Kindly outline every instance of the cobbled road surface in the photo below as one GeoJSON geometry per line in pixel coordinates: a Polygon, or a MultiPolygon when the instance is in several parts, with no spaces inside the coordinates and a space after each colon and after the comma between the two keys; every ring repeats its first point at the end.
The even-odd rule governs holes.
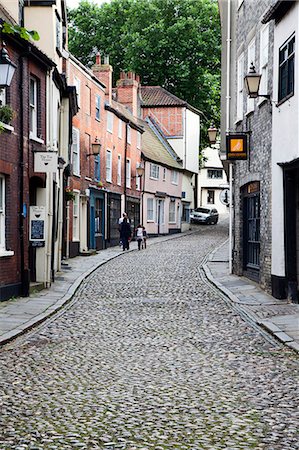
{"type": "Polygon", "coordinates": [[[110,449],[140,450],[259,449],[278,450],[299,449],[298,430],[299,426],[298,387],[299,357],[291,351],[267,341],[238,316],[202,278],[199,269],[203,257],[227,238],[227,229],[223,224],[211,227],[198,226],[198,233],[155,244],[142,251],[127,253],[101,267],[83,283],[76,295],[76,301],[59,316],[0,351],[0,392],[1,398],[0,449],[110,449]]]}

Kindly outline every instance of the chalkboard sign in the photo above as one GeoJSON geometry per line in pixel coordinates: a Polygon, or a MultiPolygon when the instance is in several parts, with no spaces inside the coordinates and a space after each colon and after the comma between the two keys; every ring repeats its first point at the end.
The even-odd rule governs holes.
{"type": "Polygon", "coordinates": [[[32,220],[31,223],[31,231],[30,240],[44,240],[44,221],[42,220],[32,220]]]}

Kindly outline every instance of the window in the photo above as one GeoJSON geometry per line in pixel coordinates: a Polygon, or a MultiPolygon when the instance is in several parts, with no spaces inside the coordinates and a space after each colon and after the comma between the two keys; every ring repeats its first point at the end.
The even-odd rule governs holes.
{"type": "Polygon", "coordinates": [[[80,100],[81,96],[80,95],[81,85],[80,80],[76,77],[74,77],[74,86],[76,87],[77,101],[79,108],[80,106],[80,100]]]}
{"type": "Polygon", "coordinates": [[[108,182],[112,182],[112,155],[110,150],[107,150],[106,153],[106,181],[108,182]]]}
{"type": "Polygon", "coordinates": [[[74,175],[80,175],[80,136],[79,129],[73,127],[72,132],[72,159],[73,171],[74,175]]]}
{"type": "Polygon", "coordinates": [[[127,158],[126,165],[126,187],[131,188],[131,161],[128,159],[127,158]]]}
{"type": "Polygon", "coordinates": [[[137,132],[137,148],[140,149],[141,149],[141,133],[139,132],[137,132]]]}
{"type": "Polygon", "coordinates": [[[154,199],[152,198],[148,198],[147,201],[147,221],[149,221],[153,222],[154,220],[154,199]]]}
{"type": "Polygon", "coordinates": [[[169,204],[169,223],[175,223],[176,221],[175,212],[176,214],[176,207],[175,200],[171,200],[169,204]]]}
{"type": "Polygon", "coordinates": [[[118,136],[121,140],[122,138],[122,121],[123,120],[119,119],[118,126],[118,136]]]}
{"type": "Polygon", "coordinates": [[[178,172],[173,170],[171,172],[171,182],[172,184],[176,184],[177,186],[178,182],[178,172]]]}
{"type": "Polygon", "coordinates": [[[158,181],[159,177],[159,166],[155,164],[150,164],[150,178],[157,179],[158,181]]]}
{"type": "MultiPolygon", "coordinates": [[[[255,40],[252,40],[249,45],[248,47],[247,54],[247,73],[249,73],[250,67],[252,62],[255,66],[255,40]]],[[[247,113],[254,111],[254,99],[248,97],[247,100],[247,113]]]]}
{"type": "Polygon", "coordinates": [[[207,173],[208,177],[208,178],[213,179],[222,179],[223,177],[223,170],[221,169],[208,169],[207,173]]]}
{"type": "Polygon", "coordinates": [[[214,204],[215,191],[213,190],[208,190],[207,193],[207,203],[210,204],[214,204]]]}
{"type": "Polygon", "coordinates": [[[114,117],[112,113],[113,112],[108,111],[107,114],[107,131],[111,133],[113,133],[113,121],[114,117]]]}
{"type": "Polygon", "coordinates": [[[79,201],[80,197],[79,196],[79,192],[75,192],[74,190],[73,210],[73,241],[78,241],[79,239],[79,201]]]}
{"type": "Polygon", "coordinates": [[[96,181],[100,181],[100,157],[98,154],[94,159],[94,178],[96,181]]]}
{"type": "Polygon", "coordinates": [[[268,90],[268,66],[269,44],[269,26],[267,23],[262,29],[260,33],[260,67],[261,79],[259,91],[262,94],[267,94],[268,90]]]}
{"type": "Polygon", "coordinates": [[[100,235],[102,234],[103,220],[103,201],[102,203],[101,199],[97,198],[95,204],[95,233],[96,235],[100,235]]]}
{"type": "Polygon", "coordinates": [[[90,87],[86,85],[85,89],[86,93],[86,114],[90,116],[91,114],[91,91],[90,87]]]}
{"type": "Polygon", "coordinates": [[[122,179],[121,174],[121,155],[118,155],[117,168],[117,184],[120,185],[121,185],[121,177],[122,179]]]}
{"type": "Polygon", "coordinates": [[[281,101],[289,97],[294,94],[294,67],[295,45],[295,36],[292,36],[284,45],[279,51],[279,84],[278,101],[281,101]]]}
{"type": "Polygon", "coordinates": [[[127,126],[127,143],[130,144],[131,144],[131,128],[128,124],[127,126]]]}
{"type": "Polygon", "coordinates": [[[6,90],[7,89],[3,88],[1,89],[0,90],[0,106],[5,105],[6,103],[6,90]]]}
{"type": "Polygon", "coordinates": [[[95,112],[95,116],[96,120],[100,120],[100,111],[101,101],[101,97],[98,95],[96,95],[95,102],[95,107],[96,111],[95,112]]]}
{"type": "Polygon", "coordinates": [[[166,179],[166,175],[167,169],[165,168],[163,168],[163,180],[165,183],[166,179]]]}
{"type": "Polygon", "coordinates": [[[138,169],[140,167],[140,163],[137,163],[136,166],[136,189],[139,190],[140,190],[141,186],[141,176],[137,176],[137,167],[138,169]]]}
{"type": "Polygon", "coordinates": [[[61,23],[59,17],[56,16],[56,49],[60,51],[61,51],[61,23]]]}
{"type": "Polygon", "coordinates": [[[4,176],[0,174],[0,253],[2,252],[1,251],[5,250],[5,180],[4,176]]]}
{"type": "Polygon", "coordinates": [[[243,100],[244,72],[244,54],[242,53],[238,59],[237,66],[237,121],[242,120],[243,118],[243,100]]]}
{"type": "Polygon", "coordinates": [[[165,223],[164,216],[164,209],[165,201],[163,200],[157,200],[156,203],[156,223],[163,224],[165,223]]]}
{"type": "Polygon", "coordinates": [[[37,94],[37,80],[33,78],[30,78],[30,135],[34,137],[37,137],[38,120],[38,115],[37,94]]]}

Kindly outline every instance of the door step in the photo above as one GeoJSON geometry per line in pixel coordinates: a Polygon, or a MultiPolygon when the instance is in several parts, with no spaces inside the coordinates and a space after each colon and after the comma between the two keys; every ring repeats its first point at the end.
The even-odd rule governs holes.
{"type": "Polygon", "coordinates": [[[30,282],[30,286],[29,291],[30,294],[33,294],[42,290],[45,288],[44,284],[40,282],[30,282]]]}

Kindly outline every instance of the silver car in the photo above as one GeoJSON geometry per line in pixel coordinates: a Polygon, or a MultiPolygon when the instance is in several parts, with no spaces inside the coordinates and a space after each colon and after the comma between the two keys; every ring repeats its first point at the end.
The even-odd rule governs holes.
{"type": "Polygon", "coordinates": [[[194,209],[190,214],[190,223],[194,223],[217,224],[219,216],[218,211],[214,208],[202,207],[201,207],[194,209]]]}

